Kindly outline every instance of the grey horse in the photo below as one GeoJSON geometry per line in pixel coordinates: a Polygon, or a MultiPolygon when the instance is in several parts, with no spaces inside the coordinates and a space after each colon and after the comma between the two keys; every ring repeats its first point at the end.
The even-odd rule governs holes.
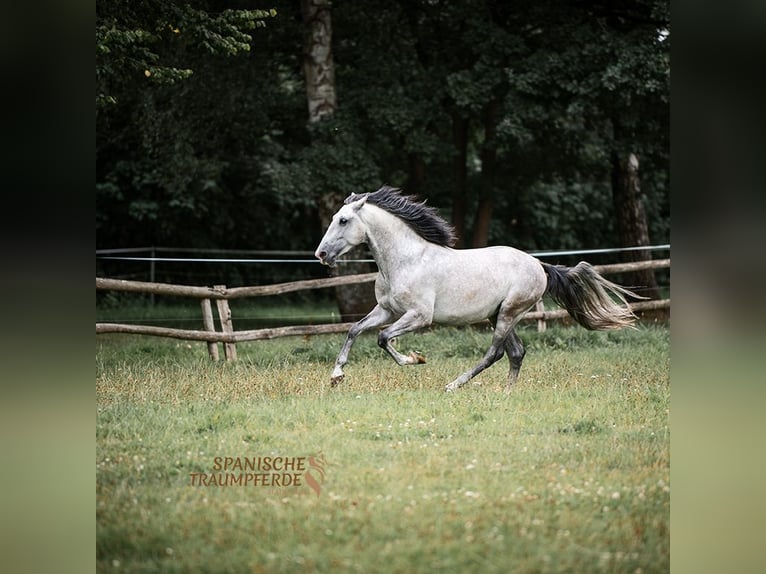
{"type": "Polygon", "coordinates": [[[334,266],[338,258],[357,245],[367,243],[380,270],[375,285],[377,304],[371,312],[351,327],[335,363],[330,384],[337,385],[344,377],[343,369],[356,338],[363,332],[388,325],[379,332],[378,343],[400,365],[422,364],[426,360],[418,353],[402,354],[392,346],[392,340],[404,334],[433,324],[466,325],[489,319],[495,327],[491,343],[481,362],[446,385],[446,391],[454,391],[507,354],[511,364],[505,392],[510,391],[519,373],[526,352],[514,328],[525,313],[547,293],[581,325],[590,330],[616,329],[633,325],[636,319],[626,300],[627,296],[642,297],[600,276],[589,263],[581,262],[572,268],[547,264],[513,247],[499,246],[476,249],[453,249],[455,238],[453,229],[434,209],[393,187],[385,186],[373,193],[351,194],[334,216],[315,253],[322,264],[334,266]]]}

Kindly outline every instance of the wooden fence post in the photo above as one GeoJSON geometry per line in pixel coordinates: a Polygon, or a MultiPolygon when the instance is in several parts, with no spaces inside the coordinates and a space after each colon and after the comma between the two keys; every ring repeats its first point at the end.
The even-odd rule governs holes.
{"type": "MultiPolygon", "coordinates": [[[[537,332],[545,332],[547,327],[546,322],[544,318],[537,319],[537,332]]],[[[544,312],[545,308],[542,299],[536,303],[535,308],[536,312],[544,312]]]]}
{"type": "MultiPolygon", "coordinates": [[[[156,251],[154,246],[152,246],[150,252],[150,268],[149,272],[150,278],[150,282],[155,283],[156,273],[155,261],[156,257],[156,251]]],[[[150,303],[153,308],[155,304],[155,295],[152,291],[150,294],[150,303]]]]}
{"type": "MultiPolygon", "coordinates": [[[[222,332],[229,334],[234,332],[230,307],[227,299],[217,299],[216,301],[221,328],[222,332]]],[[[224,343],[224,349],[225,359],[228,361],[237,359],[236,347],[235,343],[224,343]]],[[[225,293],[226,289],[226,285],[215,285],[214,289],[225,293]]]]}
{"type": "MultiPolygon", "coordinates": [[[[212,308],[210,299],[201,299],[201,304],[203,321],[203,325],[206,331],[215,332],[214,317],[213,319],[212,308]]],[[[219,357],[218,344],[213,341],[208,341],[207,346],[210,357],[213,361],[218,361],[219,357]]]]}

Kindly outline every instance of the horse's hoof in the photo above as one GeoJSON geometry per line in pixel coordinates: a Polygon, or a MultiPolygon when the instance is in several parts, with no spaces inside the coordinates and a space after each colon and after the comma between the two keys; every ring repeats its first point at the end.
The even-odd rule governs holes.
{"type": "Polygon", "coordinates": [[[409,356],[413,363],[411,364],[422,364],[426,363],[426,359],[425,356],[420,353],[416,351],[412,351],[409,356]]]}
{"type": "Polygon", "coordinates": [[[338,375],[340,376],[335,376],[331,377],[330,384],[331,387],[335,387],[340,383],[342,382],[345,376],[346,375],[338,375]]]}
{"type": "Polygon", "coordinates": [[[449,393],[454,391],[458,388],[457,387],[451,384],[449,384],[445,386],[445,392],[449,393]]]}

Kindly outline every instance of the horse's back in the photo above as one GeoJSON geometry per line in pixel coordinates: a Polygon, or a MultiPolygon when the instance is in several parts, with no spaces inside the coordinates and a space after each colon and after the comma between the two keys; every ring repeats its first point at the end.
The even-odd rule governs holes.
{"type": "Polygon", "coordinates": [[[502,281],[516,284],[520,282],[524,284],[528,282],[536,283],[545,275],[539,260],[525,252],[509,246],[494,246],[482,248],[455,250],[449,250],[453,261],[452,266],[458,273],[491,279],[497,278],[502,281]]]}

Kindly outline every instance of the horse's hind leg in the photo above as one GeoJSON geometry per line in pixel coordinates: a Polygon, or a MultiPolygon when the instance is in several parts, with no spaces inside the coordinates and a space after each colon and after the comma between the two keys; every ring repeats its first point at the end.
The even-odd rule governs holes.
{"type": "Polygon", "coordinates": [[[505,390],[508,392],[518,376],[525,353],[524,347],[514,330],[516,325],[528,308],[527,301],[522,305],[501,307],[495,317],[491,320],[495,327],[492,342],[482,361],[470,370],[462,374],[444,388],[448,392],[453,391],[464,385],[471,379],[500,359],[503,355],[507,353],[511,364],[508,383],[505,390]]]}
{"type": "Polygon", "coordinates": [[[510,368],[508,381],[505,390],[506,394],[511,391],[513,385],[517,379],[526,352],[522,343],[516,332],[512,329],[503,341],[505,351],[508,356],[510,363],[510,368]]]}
{"type": "Polygon", "coordinates": [[[467,383],[471,379],[496,362],[505,354],[504,340],[506,335],[505,331],[500,329],[496,328],[491,344],[484,357],[476,366],[460,375],[460,376],[445,387],[446,392],[454,391],[467,383]]]}

